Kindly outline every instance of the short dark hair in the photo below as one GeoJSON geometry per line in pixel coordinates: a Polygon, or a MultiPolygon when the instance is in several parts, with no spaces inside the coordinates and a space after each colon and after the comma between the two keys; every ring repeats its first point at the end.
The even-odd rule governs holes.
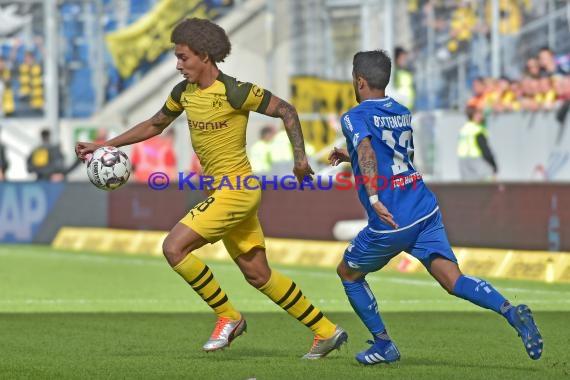
{"type": "Polygon", "coordinates": [[[541,48],[540,46],[539,52],[543,52],[544,51],[548,52],[553,53],[552,49],[551,49],[547,46],[542,46],[541,48]]]}
{"type": "Polygon", "coordinates": [[[48,140],[50,137],[51,133],[49,129],[45,128],[41,130],[40,135],[42,140],[48,140]]]}
{"type": "Polygon", "coordinates": [[[353,73],[355,77],[361,77],[366,80],[368,84],[371,88],[383,90],[386,88],[389,82],[391,73],[391,60],[385,51],[380,50],[357,52],[353,59],[353,73]]]}
{"type": "Polygon", "coordinates": [[[476,113],[480,111],[477,107],[472,106],[469,106],[465,108],[465,113],[469,121],[473,120],[474,117],[476,113]]]}
{"type": "Polygon", "coordinates": [[[401,46],[397,46],[394,51],[394,60],[397,61],[401,55],[409,53],[402,47],[401,46]]]}
{"type": "Polygon", "coordinates": [[[274,128],[271,126],[265,126],[261,129],[260,133],[260,137],[263,138],[268,135],[272,134],[274,132],[274,128]]]}
{"type": "Polygon", "coordinates": [[[224,29],[218,25],[208,20],[196,18],[189,18],[179,23],[172,32],[171,37],[171,42],[175,44],[185,44],[196,53],[200,55],[205,54],[214,62],[223,62],[226,57],[230,54],[231,48],[231,44],[227,35],[224,29]]]}

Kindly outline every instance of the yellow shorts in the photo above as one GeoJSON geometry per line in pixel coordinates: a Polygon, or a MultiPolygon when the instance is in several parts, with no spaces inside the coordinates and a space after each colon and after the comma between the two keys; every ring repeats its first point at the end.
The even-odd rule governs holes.
{"type": "Polygon", "coordinates": [[[264,235],[257,214],[261,198],[261,189],[249,190],[245,189],[241,190],[223,188],[213,192],[207,199],[194,206],[180,222],[192,229],[211,243],[222,240],[227,250],[232,258],[248,252],[255,247],[265,247],[264,235]]]}

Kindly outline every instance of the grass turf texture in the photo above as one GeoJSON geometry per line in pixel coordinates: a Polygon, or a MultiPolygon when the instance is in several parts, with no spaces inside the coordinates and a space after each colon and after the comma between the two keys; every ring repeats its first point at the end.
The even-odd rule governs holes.
{"type": "Polygon", "coordinates": [[[163,259],[59,252],[46,247],[28,246],[0,246],[0,377],[5,378],[174,378],[197,379],[298,379],[447,378],[478,379],[483,378],[552,379],[570,377],[569,355],[570,333],[567,327],[570,314],[570,286],[516,281],[492,280],[493,284],[515,303],[524,302],[530,304],[545,340],[545,351],[540,361],[530,361],[518,337],[502,318],[489,311],[482,311],[466,302],[447,295],[428,275],[404,275],[388,272],[371,275],[368,282],[376,293],[386,323],[402,354],[402,360],[396,364],[365,367],[358,364],[352,357],[366,346],[367,332],[351,309],[333,269],[278,267],[293,278],[306,295],[349,332],[349,344],[320,362],[299,359],[310,347],[312,334],[261,294],[247,285],[233,263],[208,262],[233,302],[248,318],[249,332],[236,340],[230,349],[208,354],[201,351],[201,347],[213,329],[215,317],[203,303],[167,265],[163,259]]]}

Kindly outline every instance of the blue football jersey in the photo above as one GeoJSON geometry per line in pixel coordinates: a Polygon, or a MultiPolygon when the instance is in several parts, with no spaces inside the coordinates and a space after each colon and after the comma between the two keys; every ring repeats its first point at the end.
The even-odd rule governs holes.
{"type": "MultiPolygon", "coordinates": [[[[404,106],[389,97],[366,100],[343,115],[341,119],[343,133],[346,138],[348,150],[355,178],[362,182],[367,180],[362,175],[358,160],[357,147],[363,139],[369,137],[376,156],[378,172],[376,176],[371,179],[376,185],[379,199],[392,214],[400,229],[408,227],[425,219],[434,213],[438,207],[436,197],[427,187],[414,167],[412,162],[414,148],[411,123],[411,112],[404,106]]],[[[360,201],[367,211],[370,228],[376,231],[395,231],[390,226],[382,222],[370,204],[368,195],[364,184],[359,184],[357,190],[360,201]]]]}

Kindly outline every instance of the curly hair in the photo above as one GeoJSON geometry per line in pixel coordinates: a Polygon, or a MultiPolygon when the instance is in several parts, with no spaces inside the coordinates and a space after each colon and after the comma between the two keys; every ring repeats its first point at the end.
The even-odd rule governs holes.
{"type": "Polygon", "coordinates": [[[200,55],[205,53],[213,62],[223,62],[226,57],[230,54],[231,48],[231,44],[227,35],[224,29],[218,25],[206,19],[190,18],[183,21],[176,26],[172,32],[171,37],[171,41],[175,44],[185,44],[196,53],[200,55]]]}

